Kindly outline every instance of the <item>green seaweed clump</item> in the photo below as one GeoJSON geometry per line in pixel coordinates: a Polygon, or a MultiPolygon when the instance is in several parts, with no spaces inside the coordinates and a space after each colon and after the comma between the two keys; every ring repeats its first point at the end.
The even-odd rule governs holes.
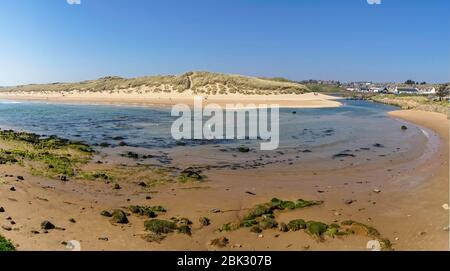
{"type": "Polygon", "coordinates": [[[14,245],[8,240],[2,236],[0,234],[0,250],[1,252],[10,251],[14,251],[16,250],[14,245]]]}
{"type": "Polygon", "coordinates": [[[121,210],[114,210],[112,214],[112,216],[111,221],[115,223],[123,224],[127,224],[128,223],[128,219],[126,213],[121,210]]]}
{"type": "Polygon", "coordinates": [[[306,226],[307,232],[313,236],[317,237],[321,237],[327,230],[328,229],[328,225],[324,223],[315,221],[308,221],[306,224],[306,226]]]}
{"type": "Polygon", "coordinates": [[[166,210],[161,206],[144,206],[136,205],[132,205],[127,208],[132,212],[132,213],[151,218],[157,217],[158,214],[156,213],[161,212],[166,212],[166,210]]]}
{"type": "Polygon", "coordinates": [[[144,226],[147,231],[150,231],[157,234],[165,234],[170,233],[177,229],[176,223],[172,221],[157,219],[152,219],[144,222],[144,226]]]}
{"type": "Polygon", "coordinates": [[[302,229],[306,229],[306,222],[302,219],[294,219],[296,220],[291,220],[287,225],[288,229],[292,231],[297,231],[302,229]]]}
{"type": "Polygon", "coordinates": [[[350,234],[354,234],[363,235],[372,238],[377,239],[380,243],[382,247],[383,250],[392,250],[392,244],[389,239],[383,238],[379,231],[373,227],[362,223],[351,220],[346,220],[341,222],[342,226],[346,227],[347,233],[350,234]]]}

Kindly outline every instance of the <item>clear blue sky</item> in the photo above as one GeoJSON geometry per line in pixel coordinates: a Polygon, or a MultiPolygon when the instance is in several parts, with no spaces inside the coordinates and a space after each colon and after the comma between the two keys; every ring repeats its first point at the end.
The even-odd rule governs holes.
{"type": "Polygon", "coordinates": [[[70,5],[64,0],[35,1],[31,0],[0,0],[0,85],[8,85],[92,79],[107,75],[130,77],[155,74],[177,74],[192,70],[203,70],[259,76],[283,76],[294,80],[317,79],[392,81],[402,81],[409,79],[431,82],[449,81],[450,39],[450,0],[384,0],[378,5],[369,5],[366,0],[221,0],[172,0],[81,0],[81,5],[70,5]]]}

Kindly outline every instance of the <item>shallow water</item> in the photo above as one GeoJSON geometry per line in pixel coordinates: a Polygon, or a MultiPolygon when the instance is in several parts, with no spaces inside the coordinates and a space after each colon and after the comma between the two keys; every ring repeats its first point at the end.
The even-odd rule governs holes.
{"type": "MultiPolygon", "coordinates": [[[[81,105],[34,102],[22,102],[0,101],[0,128],[5,129],[24,130],[44,135],[55,135],[65,138],[83,141],[96,145],[107,143],[113,146],[123,142],[130,146],[149,148],[166,148],[176,146],[176,141],[171,137],[170,128],[175,117],[170,117],[170,108],[152,108],[108,105],[81,105]]],[[[280,109],[280,149],[302,148],[307,149],[331,149],[335,151],[344,151],[350,147],[368,147],[376,143],[380,143],[387,147],[407,147],[408,138],[421,133],[416,127],[411,127],[406,131],[401,131],[399,122],[388,117],[385,113],[396,108],[395,107],[364,101],[343,100],[344,106],[337,108],[305,109],[280,109]]],[[[252,147],[258,148],[259,140],[203,141],[187,141],[187,145],[205,145],[222,143],[239,144],[247,144],[252,147]]]]}

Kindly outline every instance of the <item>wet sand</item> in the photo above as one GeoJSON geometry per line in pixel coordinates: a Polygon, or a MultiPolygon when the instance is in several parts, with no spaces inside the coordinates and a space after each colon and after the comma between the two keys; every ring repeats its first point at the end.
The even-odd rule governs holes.
{"type": "MultiPolygon", "coordinates": [[[[215,168],[204,170],[207,180],[199,183],[169,184],[148,188],[138,187],[138,180],[120,184],[123,189],[113,190],[110,185],[102,182],[72,180],[68,182],[50,180],[30,175],[21,166],[1,165],[0,206],[5,207],[5,212],[0,214],[0,225],[8,225],[10,216],[16,223],[11,231],[0,230],[1,234],[13,240],[20,250],[67,250],[62,241],[79,240],[83,250],[215,250],[219,248],[208,245],[209,240],[226,235],[230,242],[226,250],[364,250],[369,237],[356,235],[332,238],[326,237],[324,242],[319,242],[304,232],[281,232],[275,229],[265,230],[261,235],[250,232],[245,228],[230,232],[217,232],[223,224],[241,218],[250,207],[276,197],[286,200],[304,199],[311,200],[323,200],[325,204],[302,209],[277,213],[277,222],[287,222],[292,219],[300,218],[328,223],[350,219],[371,225],[392,242],[394,250],[449,250],[449,232],[443,229],[449,225],[449,212],[441,207],[449,201],[448,119],[443,115],[428,112],[412,111],[393,111],[390,116],[401,119],[398,124],[421,125],[427,135],[414,140],[415,149],[393,159],[384,157],[364,164],[352,163],[350,159],[331,159],[315,163],[295,162],[291,165],[275,163],[262,167],[237,169],[215,168]],[[143,240],[145,218],[129,215],[130,223],[125,225],[111,224],[108,219],[99,215],[100,211],[121,208],[132,204],[164,206],[168,211],[157,218],[167,219],[173,216],[186,217],[193,221],[191,236],[171,232],[160,244],[143,240]],[[43,234],[39,224],[44,220],[49,220],[66,230],[53,230],[43,234]],[[197,219],[202,216],[211,218],[211,225],[201,227],[197,219]],[[16,181],[17,175],[22,175],[25,181],[16,181]],[[38,230],[40,234],[33,234],[31,230],[38,230]],[[2,177],[10,173],[15,177],[2,177]],[[77,223],[68,222],[73,217],[77,223]],[[12,185],[17,191],[10,191],[12,185]],[[221,212],[211,212],[217,208],[221,212]],[[98,239],[107,237],[108,241],[98,239]]],[[[196,159],[188,152],[177,151],[166,154],[173,158],[173,165],[180,167],[204,163],[201,159],[196,159]]],[[[103,159],[111,164],[136,163],[116,154],[127,149],[105,150],[92,161],[103,159]]],[[[94,168],[99,166],[92,163],[89,167],[94,168]]]]}

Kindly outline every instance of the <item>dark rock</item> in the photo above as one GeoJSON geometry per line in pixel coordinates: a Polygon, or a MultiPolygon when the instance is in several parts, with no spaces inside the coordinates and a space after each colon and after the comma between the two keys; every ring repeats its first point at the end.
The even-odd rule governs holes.
{"type": "Polygon", "coordinates": [[[246,146],[240,146],[238,149],[239,152],[246,153],[250,151],[250,148],[246,146]]]}
{"type": "Polygon", "coordinates": [[[99,237],[98,240],[103,241],[109,241],[108,237],[99,237]]]}
{"type": "Polygon", "coordinates": [[[59,179],[64,182],[67,181],[68,181],[68,177],[65,175],[61,175],[60,174],[59,179]]]}
{"type": "Polygon", "coordinates": [[[10,190],[11,191],[16,191],[15,187],[11,187],[10,190]]]}
{"type": "Polygon", "coordinates": [[[9,226],[3,225],[1,226],[2,228],[3,229],[7,231],[11,231],[13,229],[9,226]]]}
{"type": "Polygon", "coordinates": [[[55,229],[55,225],[53,224],[49,221],[43,221],[41,224],[41,229],[46,230],[48,230],[55,229]]]}
{"type": "Polygon", "coordinates": [[[5,212],[5,211],[4,207],[0,207],[0,213],[5,212]]]}
{"type": "Polygon", "coordinates": [[[69,221],[69,222],[74,223],[76,223],[76,220],[74,218],[70,218],[69,221]]]}
{"type": "Polygon", "coordinates": [[[113,187],[113,189],[117,190],[121,189],[121,186],[117,183],[115,183],[113,187]]]}
{"type": "Polygon", "coordinates": [[[355,157],[355,155],[354,154],[346,153],[337,153],[339,154],[334,154],[332,158],[335,159],[335,158],[350,157],[355,157]]]}
{"type": "Polygon", "coordinates": [[[382,148],[385,146],[379,143],[376,143],[372,145],[373,147],[382,148]]]}
{"type": "Polygon", "coordinates": [[[401,130],[406,130],[409,128],[407,126],[403,125],[401,126],[401,130]]]}
{"type": "Polygon", "coordinates": [[[348,199],[350,200],[345,200],[345,204],[349,205],[355,202],[355,200],[348,199]]]}
{"type": "Polygon", "coordinates": [[[138,185],[142,187],[147,187],[147,184],[144,182],[139,182],[138,185]]]}
{"type": "Polygon", "coordinates": [[[17,176],[17,179],[23,181],[24,179],[24,177],[22,176],[17,176]]]}

